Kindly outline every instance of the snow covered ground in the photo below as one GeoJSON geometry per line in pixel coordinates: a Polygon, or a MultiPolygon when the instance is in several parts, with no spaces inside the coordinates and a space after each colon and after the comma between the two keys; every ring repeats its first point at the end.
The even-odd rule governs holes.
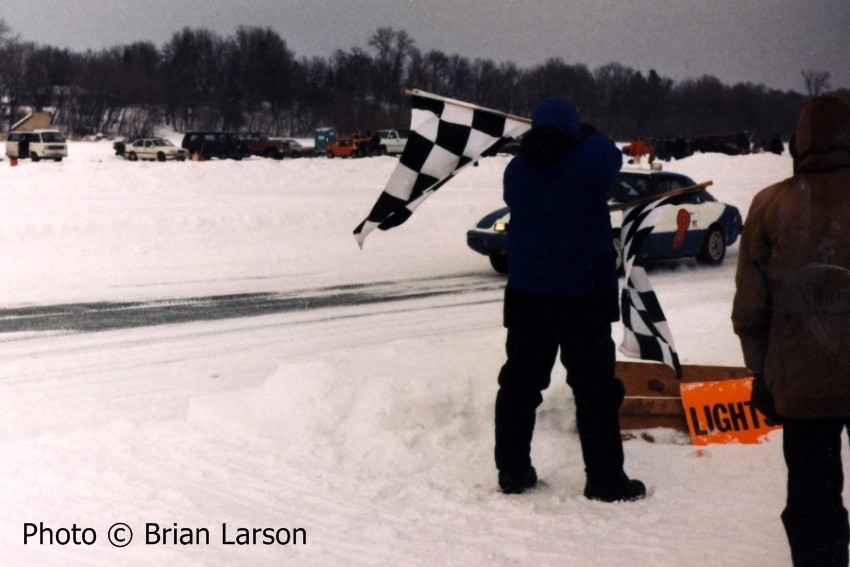
{"type": "MultiPolygon", "coordinates": [[[[501,202],[500,181],[507,157],[488,158],[460,175],[418,210],[408,223],[390,232],[371,234],[361,252],[350,233],[369,211],[397,161],[393,158],[132,163],[113,156],[109,142],[78,142],[61,164],[0,161],[0,555],[2,565],[362,565],[773,566],[791,563],[779,517],[783,505],[785,472],[779,431],[760,446],[715,446],[699,451],[681,436],[657,429],[655,444],[639,438],[625,442],[628,474],[646,481],[651,495],[643,502],[611,505],[584,500],[582,466],[569,391],[557,366],[540,415],[533,456],[543,486],[519,497],[499,494],[492,459],[492,412],[504,340],[501,318],[502,278],[465,245],[465,231],[501,202]],[[247,298],[302,298],[295,307],[204,320],[204,301],[242,294],[247,298]],[[108,307],[121,324],[98,331],[76,331],[66,323],[108,307]],[[164,311],[146,310],[147,301],[192,312],[183,323],[149,325],[164,311]],[[270,528],[251,545],[241,545],[254,528],[270,528]],[[122,549],[109,544],[110,526],[116,539],[134,539],[122,549]],[[370,292],[372,301],[349,301],[370,292]],[[326,297],[349,299],[329,306],[326,297]]],[[[737,244],[719,268],[681,261],[650,273],[684,363],[741,365],[741,355],[729,321],[737,244]]],[[[757,189],[791,174],[788,154],[735,157],[701,154],[666,166],[701,181],[713,180],[712,194],[745,210],[757,189]]]]}

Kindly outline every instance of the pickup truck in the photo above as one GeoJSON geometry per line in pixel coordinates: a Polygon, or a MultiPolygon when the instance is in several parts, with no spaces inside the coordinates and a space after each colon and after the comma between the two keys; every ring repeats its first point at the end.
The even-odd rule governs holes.
{"type": "Polygon", "coordinates": [[[379,139],[378,149],[381,154],[390,155],[400,155],[405,149],[407,141],[407,132],[403,130],[377,130],[375,134],[379,139]]]}
{"type": "Polygon", "coordinates": [[[268,158],[281,159],[288,153],[288,147],[287,143],[279,139],[271,138],[263,134],[257,133],[247,133],[244,136],[248,143],[249,154],[268,158]]]}

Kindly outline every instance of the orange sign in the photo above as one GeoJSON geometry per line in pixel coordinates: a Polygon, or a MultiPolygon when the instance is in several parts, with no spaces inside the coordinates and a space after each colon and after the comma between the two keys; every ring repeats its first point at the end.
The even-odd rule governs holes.
{"type": "Polygon", "coordinates": [[[763,442],[769,433],[782,427],[767,425],[763,415],[750,404],[752,385],[752,378],[742,378],[708,382],[682,383],[680,387],[682,400],[692,441],[696,445],[721,444],[729,443],[756,444],[763,442]]]}

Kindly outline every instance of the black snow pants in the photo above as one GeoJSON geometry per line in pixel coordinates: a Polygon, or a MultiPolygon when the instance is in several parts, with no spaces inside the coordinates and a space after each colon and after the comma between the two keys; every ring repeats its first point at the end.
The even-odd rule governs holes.
{"type": "Polygon", "coordinates": [[[618,410],[624,397],[623,385],[615,376],[615,348],[611,335],[611,323],[619,318],[618,294],[616,289],[602,293],[570,296],[553,296],[522,293],[508,288],[505,295],[505,325],[508,330],[506,345],[507,359],[500,372],[495,411],[495,460],[499,471],[522,471],[531,465],[530,453],[537,408],[543,400],[542,392],[549,386],[551,373],[560,348],[561,361],[567,371],[567,382],[573,391],[578,432],[587,477],[604,482],[622,475],[624,458],[620,434],[618,410]]]}
{"type": "Polygon", "coordinates": [[[783,448],[788,471],[787,500],[782,519],[790,545],[794,567],[846,567],[848,563],[848,546],[850,542],[850,527],[848,523],[848,513],[843,504],[842,495],[844,480],[841,456],[842,433],[845,428],[850,428],[850,419],[827,419],[807,420],[783,418],[783,448]]]}

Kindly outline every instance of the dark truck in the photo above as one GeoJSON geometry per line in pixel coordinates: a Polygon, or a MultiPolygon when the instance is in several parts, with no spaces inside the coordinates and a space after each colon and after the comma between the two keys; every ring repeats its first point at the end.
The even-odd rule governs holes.
{"type": "Polygon", "coordinates": [[[251,155],[276,159],[281,159],[289,154],[289,145],[286,141],[279,139],[274,139],[264,134],[256,133],[248,133],[243,135],[248,144],[248,148],[251,155]]]}
{"type": "Polygon", "coordinates": [[[190,156],[197,155],[204,159],[216,158],[223,159],[233,159],[240,160],[251,155],[249,149],[247,140],[242,135],[229,132],[188,132],[184,136],[181,146],[188,151],[190,156]]]}

